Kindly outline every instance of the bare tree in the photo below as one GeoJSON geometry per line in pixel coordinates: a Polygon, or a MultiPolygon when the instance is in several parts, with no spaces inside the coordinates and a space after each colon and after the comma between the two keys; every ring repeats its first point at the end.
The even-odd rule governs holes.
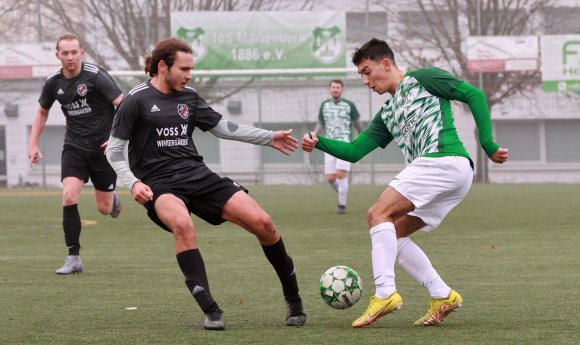
{"type": "Polygon", "coordinates": [[[36,15],[37,4],[26,0],[0,0],[0,18],[3,18],[0,22],[0,42],[9,43],[27,41],[39,41],[38,33],[39,29],[38,23],[39,19],[36,15]]]}
{"type": "MultiPolygon", "coordinates": [[[[384,6],[393,24],[396,34],[389,35],[389,40],[398,54],[398,58],[412,68],[427,66],[443,66],[451,72],[472,84],[481,87],[485,93],[490,109],[495,105],[503,102],[516,95],[526,95],[540,86],[541,80],[540,71],[528,71],[489,73],[472,73],[467,69],[466,40],[468,36],[513,36],[538,34],[540,16],[545,8],[552,4],[553,0],[413,0],[411,5],[406,1],[399,6],[384,6]],[[396,11],[391,8],[406,9],[396,11]]],[[[477,157],[477,181],[487,183],[487,158],[480,148],[477,157]]],[[[384,3],[377,0],[377,4],[384,3]]]]}
{"type": "MultiPolygon", "coordinates": [[[[63,32],[73,32],[79,36],[83,42],[83,48],[96,63],[108,69],[142,70],[144,57],[151,49],[155,42],[171,35],[170,22],[171,13],[177,11],[243,11],[305,9],[315,4],[317,0],[286,1],[276,0],[254,0],[248,1],[232,0],[72,0],[41,0],[42,6],[41,11],[48,30],[44,30],[44,41],[53,41],[63,32]]],[[[208,79],[197,85],[208,94],[208,101],[215,102],[228,97],[237,91],[219,95],[213,88],[216,79],[208,79]]]]}

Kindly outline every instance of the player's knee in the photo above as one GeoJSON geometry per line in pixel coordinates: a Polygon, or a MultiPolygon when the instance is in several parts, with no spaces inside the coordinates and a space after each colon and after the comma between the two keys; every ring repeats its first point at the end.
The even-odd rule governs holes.
{"type": "Polygon", "coordinates": [[[77,204],[79,203],[79,196],[74,195],[70,193],[64,192],[63,195],[63,204],[66,206],[77,204]]]}
{"type": "Polygon", "coordinates": [[[172,219],[170,224],[166,224],[172,231],[174,233],[185,233],[192,232],[193,228],[193,224],[191,219],[192,218],[188,217],[177,216],[172,219]]]}
{"type": "Polygon", "coordinates": [[[381,223],[385,221],[385,219],[389,218],[389,215],[382,212],[375,206],[377,205],[373,205],[368,209],[367,214],[367,219],[369,226],[373,226],[373,225],[381,223]]]}
{"type": "Polygon", "coordinates": [[[270,216],[264,212],[256,217],[253,222],[252,226],[256,235],[261,238],[265,237],[269,237],[275,235],[276,231],[274,225],[270,216]]]}
{"type": "Polygon", "coordinates": [[[97,207],[98,211],[103,215],[107,215],[111,213],[112,205],[108,204],[98,204],[97,207]]]}
{"type": "Polygon", "coordinates": [[[196,239],[196,235],[194,229],[193,224],[191,220],[184,217],[178,217],[171,222],[168,226],[172,232],[177,243],[195,243],[196,239]]]}

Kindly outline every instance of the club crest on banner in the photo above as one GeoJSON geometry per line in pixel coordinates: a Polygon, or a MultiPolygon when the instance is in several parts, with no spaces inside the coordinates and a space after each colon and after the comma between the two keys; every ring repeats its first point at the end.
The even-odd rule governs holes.
{"type": "Polygon", "coordinates": [[[180,27],[176,32],[178,37],[183,40],[190,43],[193,51],[193,57],[196,62],[200,61],[204,58],[207,53],[207,46],[204,38],[205,30],[199,27],[192,29],[188,29],[184,27],[180,27]]]}
{"type": "Polygon", "coordinates": [[[339,37],[341,30],[336,26],[328,28],[317,27],[312,31],[313,36],[312,53],[317,60],[323,63],[329,64],[335,61],[342,54],[340,54],[343,50],[342,41],[339,37]]]}

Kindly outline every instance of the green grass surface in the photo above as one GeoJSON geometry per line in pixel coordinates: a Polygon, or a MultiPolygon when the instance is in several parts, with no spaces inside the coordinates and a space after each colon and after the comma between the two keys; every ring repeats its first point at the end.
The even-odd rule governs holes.
{"type": "Polygon", "coordinates": [[[254,237],[229,223],[215,228],[194,218],[213,293],[224,312],[226,332],[211,332],[201,329],[203,316],[186,288],[175,258],[172,237],[149,221],[142,207],[132,201],[127,191],[122,192],[123,214],[116,220],[98,214],[91,189],[84,190],[80,206],[81,217],[85,223],[81,238],[84,273],[60,277],[53,272],[63,263],[66,253],[61,226],[61,198],[59,190],[0,190],[0,344],[443,344],[575,344],[580,338],[580,185],[474,185],[469,195],[433,233],[417,233],[412,237],[426,252],[444,280],[463,295],[464,307],[452,315],[438,328],[415,328],[412,323],[426,311],[428,292],[397,267],[397,284],[405,303],[402,310],[365,329],[352,329],[350,323],[363,312],[373,291],[369,240],[365,211],[383,190],[380,186],[351,186],[347,215],[336,215],[336,196],[327,185],[315,186],[250,186],[251,194],[271,215],[283,235],[287,248],[295,263],[308,320],[304,328],[288,328],[284,322],[285,311],[280,285],[254,237]],[[351,266],[361,274],[364,288],[362,300],[350,310],[335,310],[325,305],[318,294],[318,280],[325,269],[338,264],[351,266]]]}

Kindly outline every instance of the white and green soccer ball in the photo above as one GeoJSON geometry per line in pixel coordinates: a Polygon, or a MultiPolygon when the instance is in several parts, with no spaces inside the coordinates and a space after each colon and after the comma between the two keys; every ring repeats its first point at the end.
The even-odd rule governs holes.
{"type": "Polygon", "coordinates": [[[335,266],[328,269],[321,277],[319,286],[322,299],[331,307],[337,309],[344,309],[349,308],[356,304],[360,298],[362,293],[362,280],[356,271],[349,267],[345,266],[335,266]]]}

